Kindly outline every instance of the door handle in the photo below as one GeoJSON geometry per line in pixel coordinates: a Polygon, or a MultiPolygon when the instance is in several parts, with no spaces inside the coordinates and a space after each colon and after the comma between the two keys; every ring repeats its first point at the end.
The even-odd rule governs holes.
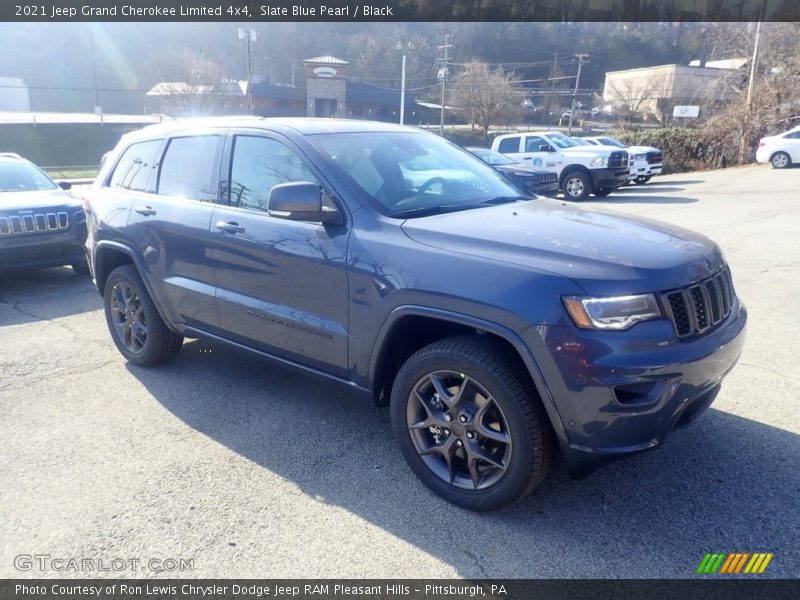
{"type": "Polygon", "coordinates": [[[153,207],[147,206],[136,206],[133,210],[138,213],[144,216],[150,216],[155,215],[157,211],[152,208],[153,207]]]}
{"type": "Polygon", "coordinates": [[[216,224],[217,228],[225,232],[233,234],[242,233],[246,230],[244,227],[235,222],[218,221],[216,224]]]}

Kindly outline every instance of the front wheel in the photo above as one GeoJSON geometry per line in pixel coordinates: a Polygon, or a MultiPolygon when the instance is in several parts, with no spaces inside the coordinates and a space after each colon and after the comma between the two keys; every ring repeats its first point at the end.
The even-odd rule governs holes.
{"type": "Polygon", "coordinates": [[[594,191],[594,195],[597,197],[604,197],[609,195],[614,189],[615,188],[607,187],[601,187],[603,188],[599,188],[594,191]]]}
{"type": "Polygon", "coordinates": [[[165,362],[173,358],[179,352],[184,338],[170,330],[162,319],[147,291],[141,278],[133,265],[123,265],[113,270],[106,281],[104,292],[105,315],[112,338],[119,351],[129,362],[141,366],[151,366],[165,362]]]}
{"type": "Polygon", "coordinates": [[[514,361],[499,347],[488,340],[470,336],[445,339],[425,347],[410,357],[397,375],[391,394],[391,416],[393,431],[406,461],[423,483],[447,501],[471,510],[493,510],[520,500],[544,479],[552,461],[554,441],[543,407],[522,372],[513,367],[514,361]]]}
{"type": "Polygon", "coordinates": [[[567,199],[575,201],[581,201],[588,197],[592,192],[592,183],[590,177],[585,173],[581,171],[574,171],[565,175],[562,181],[562,189],[567,199]]]}
{"type": "Polygon", "coordinates": [[[771,157],[770,162],[773,168],[780,169],[786,168],[791,165],[791,160],[789,156],[786,152],[777,152],[771,157]]]}

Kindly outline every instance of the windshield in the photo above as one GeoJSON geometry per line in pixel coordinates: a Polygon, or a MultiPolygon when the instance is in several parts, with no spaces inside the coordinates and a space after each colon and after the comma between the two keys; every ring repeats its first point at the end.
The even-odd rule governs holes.
{"type": "Polygon", "coordinates": [[[517,199],[521,193],[500,174],[474,156],[433,134],[376,132],[372,133],[345,133],[314,135],[307,138],[317,150],[327,158],[353,183],[364,193],[365,200],[382,214],[395,217],[421,216],[427,213],[472,208],[488,204],[495,200],[517,199]]]}
{"type": "Polygon", "coordinates": [[[598,138],[601,143],[605,145],[613,146],[621,148],[626,148],[627,146],[618,141],[613,138],[607,137],[601,137],[603,138],[598,138]]]}
{"type": "Polygon", "coordinates": [[[37,168],[31,164],[23,161],[14,159],[9,161],[4,160],[0,160],[0,192],[16,192],[35,191],[55,189],[58,187],[53,181],[37,168]]]}
{"type": "Polygon", "coordinates": [[[568,148],[580,146],[585,145],[584,143],[576,141],[576,140],[566,135],[557,132],[548,134],[548,137],[551,142],[561,148],[568,148]]]}
{"type": "Polygon", "coordinates": [[[498,152],[489,149],[481,148],[469,148],[467,149],[488,164],[494,166],[511,165],[516,164],[515,162],[506,156],[498,152]]]}

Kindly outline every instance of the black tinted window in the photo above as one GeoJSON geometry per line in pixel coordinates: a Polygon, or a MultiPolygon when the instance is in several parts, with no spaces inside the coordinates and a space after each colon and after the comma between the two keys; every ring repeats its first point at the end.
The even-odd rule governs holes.
{"type": "Polygon", "coordinates": [[[161,139],[133,144],[125,150],[115,168],[109,184],[110,187],[127,189],[133,191],[146,191],[147,182],[157,159],[157,153],[161,144],[161,139]]]}
{"type": "Polygon", "coordinates": [[[498,152],[503,153],[515,153],[519,152],[519,137],[514,137],[512,138],[507,138],[500,141],[498,148],[498,152]]]}
{"type": "Polygon", "coordinates": [[[159,195],[181,196],[190,199],[202,201],[217,201],[217,191],[214,185],[214,166],[221,137],[214,135],[173,138],[169,143],[164,157],[161,162],[158,190],[159,195]]]}
{"type": "Polygon", "coordinates": [[[305,181],[319,184],[317,179],[297,154],[284,144],[268,138],[245,136],[237,136],[235,139],[231,169],[230,204],[236,206],[266,210],[269,193],[273,186],[283,183],[305,181]]]}

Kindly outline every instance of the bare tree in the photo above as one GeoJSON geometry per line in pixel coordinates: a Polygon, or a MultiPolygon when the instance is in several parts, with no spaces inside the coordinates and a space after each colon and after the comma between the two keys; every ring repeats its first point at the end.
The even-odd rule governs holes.
{"type": "Polygon", "coordinates": [[[147,94],[148,102],[155,111],[171,116],[199,116],[226,113],[237,104],[236,97],[242,94],[235,84],[226,80],[224,71],[220,64],[207,55],[179,48],[175,48],[154,53],[146,59],[143,69],[151,87],[147,94]]]}
{"type": "Polygon", "coordinates": [[[613,102],[623,116],[630,123],[635,115],[648,112],[653,114],[659,95],[659,89],[665,85],[659,78],[637,78],[613,82],[607,90],[611,93],[606,94],[607,99],[613,102]]]}
{"type": "Polygon", "coordinates": [[[509,121],[521,114],[522,99],[520,87],[515,77],[501,69],[491,69],[485,62],[473,60],[466,64],[462,73],[458,75],[451,96],[451,103],[465,110],[474,128],[478,127],[482,136],[486,136],[491,125],[509,121]]]}

